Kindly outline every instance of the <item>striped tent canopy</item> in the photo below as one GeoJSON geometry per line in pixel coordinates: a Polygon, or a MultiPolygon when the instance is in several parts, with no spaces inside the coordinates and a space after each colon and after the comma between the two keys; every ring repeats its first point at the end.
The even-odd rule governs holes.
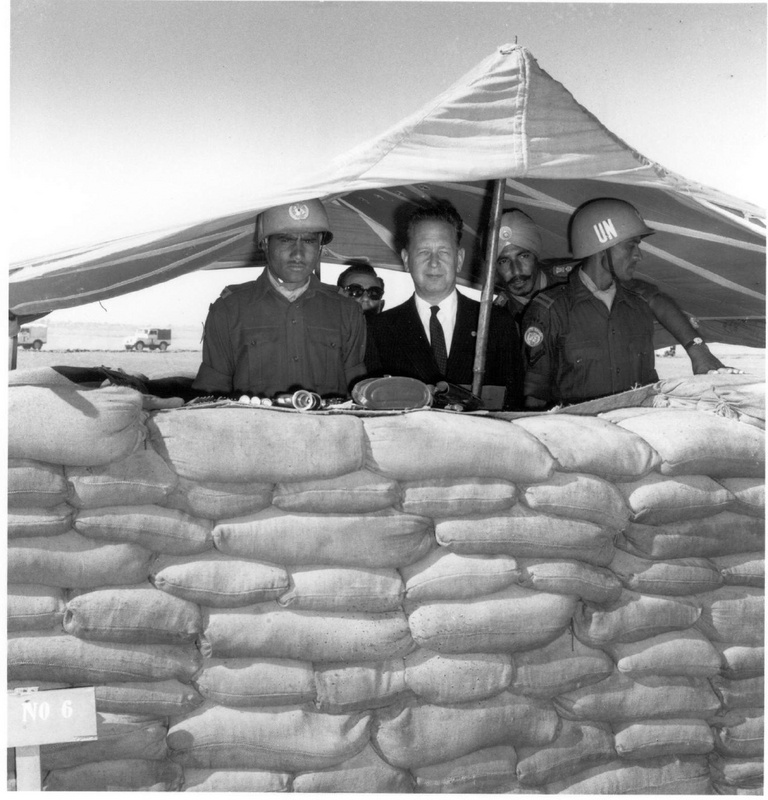
{"type": "Polygon", "coordinates": [[[765,346],[765,212],[756,206],[690,181],[649,160],[607,129],[560,84],[543,71],[524,46],[504,45],[429,104],[373,140],[351,150],[310,179],[258,195],[241,210],[187,226],[127,238],[11,265],[10,309],[19,316],[38,315],[142,289],[197,269],[264,265],[263,254],[254,240],[255,214],[272,205],[318,197],[325,199],[335,237],[324,251],[323,262],[341,264],[362,258],[377,268],[401,270],[402,220],[412,206],[437,197],[451,200],[464,219],[466,256],[459,283],[480,286],[494,181],[505,180],[503,208],[522,208],[542,229],[545,259],[568,259],[567,225],[574,208],[593,197],[610,196],[630,201],[658,233],[643,242],[644,258],[636,274],[659,285],[698,320],[708,340],[760,347],[765,346]]]}

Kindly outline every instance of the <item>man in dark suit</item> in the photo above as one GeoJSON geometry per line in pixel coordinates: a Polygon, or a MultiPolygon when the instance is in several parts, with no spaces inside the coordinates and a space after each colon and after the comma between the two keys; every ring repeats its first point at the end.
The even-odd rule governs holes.
{"type": "MultiPolygon", "coordinates": [[[[394,375],[416,378],[428,384],[443,381],[471,387],[480,304],[456,291],[456,278],[466,255],[460,245],[463,225],[461,217],[450,203],[440,202],[415,210],[408,223],[406,246],[401,252],[402,262],[414,281],[415,293],[407,302],[368,320],[368,341],[365,361],[369,376],[394,375]]],[[[503,401],[494,405],[508,410],[522,407],[523,366],[519,336],[511,318],[502,308],[492,308],[484,380],[485,387],[503,387],[503,401]]]]}

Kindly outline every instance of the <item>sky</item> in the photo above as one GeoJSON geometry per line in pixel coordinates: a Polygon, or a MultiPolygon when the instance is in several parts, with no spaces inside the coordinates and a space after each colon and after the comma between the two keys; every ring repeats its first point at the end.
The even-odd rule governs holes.
{"type": "MultiPolygon", "coordinates": [[[[248,193],[318,171],[332,158],[376,136],[432,99],[506,42],[527,46],[542,68],[561,83],[612,131],[647,157],[688,178],[766,208],[766,3],[715,3],[331,2],[195,0],[11,0],[9,257],[14,261],[248,208],[248,193]]],[[[48,319],[114,322],[198,324],[223,285],[253,278],[253,272],[230,270],[195,274],[103,303],[55,312],[48,319]]],[[[386,276],[389,307],[404,299],[411,288],[395,273],[386,276]]],[[[336,272],[330,268],[324,279],[333,283],[336,272]]]]}

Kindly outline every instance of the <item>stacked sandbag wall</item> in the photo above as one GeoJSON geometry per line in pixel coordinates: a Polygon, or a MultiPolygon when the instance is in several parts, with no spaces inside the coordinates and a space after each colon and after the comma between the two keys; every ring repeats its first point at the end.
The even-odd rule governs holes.
{"type": "Polygon", "coordinates": [[[95,686],[100,739],[41,748],[46,790],[129,790],[365,792],[680,793],[758,794],[762,790],[764,457],[762,428],[689,409],[624,409],[598,418],[555,413],[500,420],[427,410],[404,414],[307,414],[231,405],[145,412],[139,394],[129,389],[15,385],[9,389],[9,687],[95,686]]]}

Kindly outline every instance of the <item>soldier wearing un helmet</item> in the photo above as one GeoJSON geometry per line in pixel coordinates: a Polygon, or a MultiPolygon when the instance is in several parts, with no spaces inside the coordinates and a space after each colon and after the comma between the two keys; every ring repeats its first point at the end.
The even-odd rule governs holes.
{"type": "Polygon", "coordinates": [[[327,213],[320,200],[313,199],[270,208],[258,215],[256,223],[256,238],[265,255],[267,267],[257,280],[227,288],[211,306],[205,325],[202,361],[193,388],[206,393],[224,395],[244,394],[270,396],[283,392],[304,389],[326,396],[347,396],[350,388],[365,372],[364,360],[366,328],[361,308],[354,300],[339,293],[336,287],[321,283],[314,273],[321,260],[322,247],[332,239],[327,213]]]}

